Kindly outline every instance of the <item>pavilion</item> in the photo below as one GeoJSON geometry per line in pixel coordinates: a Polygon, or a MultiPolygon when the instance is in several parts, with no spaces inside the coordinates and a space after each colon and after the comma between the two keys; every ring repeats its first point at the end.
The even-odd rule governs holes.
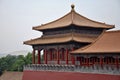
{"type": "MultiPolygon", "coordinates": [[[[98,80],[101,80],[103,76],[105,80],[115,80],[119,80],[120,78],[119,73],[120,75],[120,49],[119,51],[120,45],[120,31],[106,31],[115,27],[115,25],[112,25],[91,20],[77,13],[74,9],[75,5],[71,5],[71,10],[69,13],[62,17],[56,20],[49,23],[43,24],[33,27],[33,30],[41,31],[43,34],[42,36],[38,38],[25,41],[24,40],[24,44],[29,45],[31,45],[33,49],[33,53],[32,64],[24,66],[24,71],[23,80],[35,80],[33,79],[40,80],[38,79],[45,80],[72,80],[74,79],[79,80],[81,75],[82,80],[88,80],[88,79],[82,76],[81,72],[94,73],[101,74],[100,76],[99,76],[95,74],[95,77],[90,79],[95,80],[96,80],[96,77],[97,76],[98,76],[98,80]],[[104,75],[103,74],[108,74],[106,75],[108,76],[104,75]],[[42,56],[42,52],[43,50],[43,54],[42,56]],[[37,55],[37,60],[36,58],[37,55]]],[[[87,77],[90,75],[88,74],[85,76],[87,77]]]]}
{"type": "Polygon", "coordinates": [[[37,50],[38,54],[38,64],[44,63],[45,64],[54,64],[52,63],[59,64],[75,64],[75,60],[73,55],[72,57],[70,54],[70,51],[72,51],[87,45],[95,41],[98,37],[100,35],[106,30],[113,28],[114,28],[114,25],[111,25],[91,20],[77,13],[74,9],[74,5],[72,5],[71,8],[72,8],[70,12],[64,16],[60,18],[59,19],[52,22],[45,24],[41,24],[43,25],[33,27],[34,30],[42,31],[43,33],[42,37],[41,37],[34,39],[29,40],[24,42],[24,44],[31,45],[33,48],[33,64],[35,64],[35,53],[37,50]],[[41,61],[40,57],[41,55],[41,51],[43,50],[44,52],[44,61],[41,61]]]}

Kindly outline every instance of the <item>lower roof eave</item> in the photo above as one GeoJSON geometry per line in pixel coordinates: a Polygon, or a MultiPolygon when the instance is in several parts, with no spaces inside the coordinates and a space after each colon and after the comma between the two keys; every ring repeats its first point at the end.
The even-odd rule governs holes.
{"type": "Polygon", "coordinates": [[[85,43],[90,44],[88,43],[92,43],[92,40],[91,42],[89,41],[90,42],[86,41],[87,42],[83,41],[78,41],[74,40],[70,40],[68,41],[60,42],[48,43],[30,43],[26,41],[27,42],[23,42],[23,44],[28,45],[34,46],[35,45],[45,45],[56,44],[60,44],[72,42],[83,43],[84,44],[85,43]]]}
{"type": "Polygon", "coordinates": [[[89,54],[87,55],[92,54],[120,54],[120,50],[119,52],[73,52],[75,51],[69,53],[72,55],[76,55],[83,54],[89,54]]]}

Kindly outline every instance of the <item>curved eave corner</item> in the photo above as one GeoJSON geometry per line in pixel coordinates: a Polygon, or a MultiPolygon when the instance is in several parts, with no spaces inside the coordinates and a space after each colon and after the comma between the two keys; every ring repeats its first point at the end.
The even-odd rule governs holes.
{"type": "Polygon", "coordinates": [[[66,27],[72,25],[71,23],[69,24],[65,24],[67,25],[57,27],[57,26],[54,28],[48,28],[44,29],[40,28],[42,29],[39,28],[44,26],[44,25],[33,27],[32,30],[42,31],[47,30],[53,29],[66,27]]]}
{"type": "Polygon", "coordinates": [[[23,44],[26,45],[31,45],[32,47],[32,44],[29,44],[29,41],[24,41],[23,44]]]}
{"type": "Polygon", "coordinates": [[[111,29],[115,28],[115,25],[113,25],[105,24],[109,26],[109,27],[105,29],[111,29]]]}

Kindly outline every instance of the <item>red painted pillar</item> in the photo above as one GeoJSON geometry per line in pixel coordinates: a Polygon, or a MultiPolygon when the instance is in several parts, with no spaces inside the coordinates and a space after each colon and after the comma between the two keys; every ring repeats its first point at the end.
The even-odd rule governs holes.
{"type": "Polygon", "coordinates": [[[85,65],[86,63],[86,58],[84,56],[82,65],[85,65]]]}
{"type": "Polygon", "coordinates": [[[52,50],[50,50],[50,60],[52,60],[52,50]]]}
{"type": "Polygon", "coordinates": [[[40,50],[38,50],[38,64],[41,64],[41,57],[40,50]]]}
{"type": "Polygon", "coordinates": [[[59,49],[57,49],[57,64],[59,64],[60,60],[59,53],[59,49]]]}
{"type": "Polygon", "coordinates": [[[95,58],[92,58],[92,61],[94,65],[95,63],[95,58]]]}
{"type": "MultiPolygon", "coordinates": [[[[71,55],[72,63],[74,66],[75,64],[75,59],[74,55],[71,55]]],[[[73,47],[72,52],[74,49],[73,47]]]]}
{"type": "Polygon", "coordinates": [[[88,58],[88,66],[90,66],[90,58],[88,58]]]}
{"type": "Polygon", "coordinates": [[[116,58],[116,67],[119,68],[119,59],[117,55],[116,58]]]}
{"type": "Polygon", "coordinates": [[[47,64],[47,50],[45,48],[44,52],[45,60],[45,64],[47,64]]]}
{"type": "Polygon", "coordinates": [[[88,67],[89,65],[89,60],[87,55],[86,57],[86,63],[88,67]]]}
{"type": "Polygon", "coordinates": [[[32,63],[35,64],[35,49],[33,49],[32,58],[32,63]]]}
{"type": "Polygon", "coordinates": [[[100,56],[100,64],[102,68],[103,66],[103,58],[104,57],[100,56]]]}
{"type": "Polygon", "coordinates": [[[45,48],[43,51],[43,56],[44,60],[43,60],[45,64],[45,48]]]}
{"type": "Polygon", "coordinates": [[[107,56],[106,60],[107,62],[106,62],[108,65],[108,60],[109,61],[107,56]]]}
{"type": "Polygon", "coordinates": [[[92,58],[92,63],[94,66],[95,61],[94,63],[94,58],[92,58]]]}
{"type": "Polygon", "coordinates": [[[66,64],[68,64],[68,49],[66,49],[66,64]]]}
{"type": "Polygon", "coordinates": [[[64,52],[64,48],[62,51],[62,60],[64,61],[65,60],[64,57],[65,57],[64,52]]]}
{"type": "Polygon", "coordinates": [[[79,59],[80,65],[82,65],[82,58],[80,56],[79,59]]]}

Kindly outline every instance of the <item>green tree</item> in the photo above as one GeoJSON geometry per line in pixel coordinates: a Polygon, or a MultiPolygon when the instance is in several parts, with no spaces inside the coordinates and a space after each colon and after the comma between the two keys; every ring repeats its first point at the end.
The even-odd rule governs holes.
{"type": "Polygon", "coordinates": [[[25,65],[30,64],[32,64],[32,53],[29,52],[25,57],[25,65]]]}
{"type": "Polygon", "coordinates": [[[25,56],[21,55],[15,56],[12,55],[8,55],[5,57],[0,58],[0,71],[2,71],[2,72],[6,70],[9,71],[23,71],[23,66],[29,64],[33,63],[32,62],[32,54],[30,52],[25,56]]]}
{"type": "Polygon", "coordinates": [[[29,64],[33,63],[32,62],[32,55],[33,54],[29,53],[24,57],[23,55],[19,55],[16,61],[13,65],[12,70],[15,71],[23,71],[23,66],[29,64]]]}
{"type": "Polygon", "coordinates": [[[25,64],[24,57],[23,55],[19,55],[18,57],[17,55],[17,60],[15,62],[12,66],[12,71],[23,71],[23,65],[25,64]]]}
{"type": "Polygon", "coordinates": [[[0,77],[2,75],[2,71],[0,67],[0,77]]]}
{"type": "Polygon", "coordinates": [[[16,61],[17,60],[17,56],[12,55],[8,55],[5,57],[5,61],[3,61],[7,63],[7,65],[6,70],[9,71],[11,71],[13,65],[16,61]]]}
{"type": "Polygon", "coordinates": [[[6,70],[9,71],[11,71],[12,66],[16,60],[16,56],[6,55],[8,56],[0,58],[0,67],[1,73],[6,70]]]}

